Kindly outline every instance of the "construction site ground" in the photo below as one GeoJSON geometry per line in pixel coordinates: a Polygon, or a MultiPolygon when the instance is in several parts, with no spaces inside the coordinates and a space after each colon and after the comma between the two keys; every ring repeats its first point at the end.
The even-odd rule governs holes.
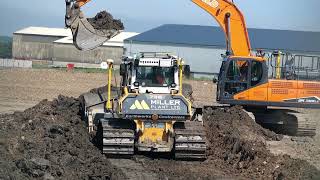
{"type": "MultiPolygon", "coordinates": [[[[207,154],[208,158],[205,162],[182,161],[175,161],[164,155],[158,156],[154,154],[140,154],[128,159],[112,159],[104,157],[91,141],[92,136],[88,135],[79,115],[79,95],[92,89],[106,85],[106,74],[98,73],[69,72],[65,71],[48,69],[0,69],[0,179],[146,179],[262,179],[320,179],[320,123],[317,121],[317,135],[313,138],[284,136],[278,135],[255,124],[252,120],[240,107],[224,108],[209,108],[205,109],[204,117],[207,135],[209,143],[207,154]]],[[[211,105],[215,103],[215,85],[210,81],[189,80],[185,81],[193,86],[193,96],[197,105],[211,105]]],[[[320,114],[320,110],[293,109],[307,114],[311,117],[318,121],[320,114]]]]}

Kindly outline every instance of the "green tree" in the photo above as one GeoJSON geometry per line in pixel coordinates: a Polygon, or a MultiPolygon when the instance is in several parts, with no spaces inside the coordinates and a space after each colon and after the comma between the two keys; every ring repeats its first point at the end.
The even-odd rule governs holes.
{"type": "Polygon", "coordinates": [[[11,37],[1,36],[0,37],[0,58],[11,58],[12,56],[12,39],[11,37]]]}

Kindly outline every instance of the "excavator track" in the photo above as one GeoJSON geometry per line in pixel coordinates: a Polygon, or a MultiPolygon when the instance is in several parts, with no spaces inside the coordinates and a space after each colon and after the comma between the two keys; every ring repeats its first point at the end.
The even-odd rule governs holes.
{"type": "Polygon", "coordinates": [[[316,135],[316,122],[309,117],[308,115],[294,111],[277,109],[273,109],[266,112],[253,112],[256,122],[267,128],[272,130],[276,132],[277,133],[284,134],[292,136],[307,136],[312,137],[316,135]]]}
{"type": "Polygon", "coordinates": [[[109,155],[111,156],[118,155],[125,156],[129,156],[134,154],[134,145],[135,133],[134,131],[127,122],[124,122],[127,120],[117,119],[102,119],[100,125],[99,125],[97,134],[99,135],[102,140],[102,150],[103,154],[109,155]]]}
{"type": "Polygon", "coordinates": [[[206,157],[206,135],[205,130],[201,122],[195,121],[184,122],[184,127],[179,128],[175,129],[175,158],[178,159],[187,159],[185,160],[192,159],[190,160],[197,159],[205,159],[206,157]]]}
{"type": "Polygon", "coordinates": [[[290,126],[288,126],[290,132],[291,132],[297,136],[308,136],[312,137],[316,135],[316,122],[310,118],[310,117],[305,114],[299,113],[288,113],[288,114],[293,116],[297,119],[297,123],[290,126]]]}

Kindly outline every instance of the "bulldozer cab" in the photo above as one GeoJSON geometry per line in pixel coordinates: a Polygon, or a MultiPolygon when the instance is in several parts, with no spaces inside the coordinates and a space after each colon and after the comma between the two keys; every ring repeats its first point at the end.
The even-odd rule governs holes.
{"type": "Polygon", "coordinates": [[[179,76],[178,59],[175,57],[166,53],[141,53],[130,61],[133,61],[131,68],[128,84],[130,91],[137,91],[141,93],[170,94],[173,90],[174,91],[178,92],[180,83],[179,82],[179,76]]]}
{"type": "Polygon", "coordinates": [[[136,81],[144,87],[166,87],[174,83],[174,67],[169,67],[153,66],[155,67],[149,66],[140,66],[136,68],[135,76],[136,74],[136,81]]]}

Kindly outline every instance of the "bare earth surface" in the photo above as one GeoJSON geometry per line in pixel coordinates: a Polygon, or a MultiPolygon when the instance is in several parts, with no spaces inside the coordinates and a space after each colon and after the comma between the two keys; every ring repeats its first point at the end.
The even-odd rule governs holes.
{"type": "MultiPolygon", "coordinates": [[[[236,109],[227,109],[207,110],[207,124],[210,146],[215,148],[209,150],[209,160],[203,163],[185,162],[176,162],[171,160],[161,159],[145,156],[136,156],[131,159],[108,159],[104,161],[96,159],[95,154],[100,154],[90,143],[83,134],[73,130],[74,122],[79,128],[83,127],[77,118],[69,122],[63,122],[63,114],[71,104],[75,109],[77,100],[61,98],[52,102],[43,101],[41,106],[39,105],[23,114],[16,113],[12,116],[5,116],[4,113],[12,113],[16,111],[22,111],[35,105],[44,99],[52,100],[60,95],[76,97],[96,87],[100,87],[106,84],[106,74],[98,73],[66,72],[57,70],[13,69],[1,69],[0,74],[0,116],[4,120],[10,121],[13,125],[3,122],[6,128],[3,133],[4,138],[0,138],[0,146],[8,140],[11,145],[23,145],[22,152],[20,147],[10,146],[4,148],[17,153],[19,157],[14,164],[11,164],[13,169],[4,169],[0,161],[0,171],[13,171],[15,167],[32,176],[52,178],[58,176],[62,173],[61,177],[68,178],[68,174],[62,174],[68,172],[69,168],[61,169],[60,164],[69,164],[77,166],[85,161],[97,162],[96,166],[86,167],[94,169],[106,167],[99,178],[95,177],[92,179],[99,179],[108,177],[114,179],[121,179],[125,177],[129,179],[183,179],[187,178],[194,179],[234,178],[243,179],[270,179],[286,177],[291,180],[297,177],[312,178],[306,174],[297,174],[301,169],[300,165],[310,167],[300,160],[295,161],[285,156],[278,158],[266,152],[264,142],[271,153],[277,155],[289,155],[291,158],[305,160],[320,170],[320,132],[313,138],[294,137],[286,136],[280,141],[274,141],[273,135],[261,128],[254,125],[250,123],[250,118],[236,109]],[[74,140],[81,141],[82,146],[93,152],[88,158],[84,152],[75,152],[70,145],[63,150],[62,156],[58,151],[62,149],[53,149],[49,155],[43,153],[43,158],[30,158],[40,153],[27,150],[32,144],[26,144],[24,139],[29,136],[34,138],[33,128],[42,128],[43,125],[45,138],[35,136],[49,146],[64,144],[64,139],[59,138],[63,136],[72,139],[79,136],[80,138],[74,140]],[[6,138],[6,132],[10,133],[10,128],[17,128],[15,120],[22,121],[24,136],[10,137],[6,138]],[[48,165],[47,159],[58,164],[48,165]],[[45,115],[36,113],[42,111],[45,106],[45,115]],[[33,125],[36,120],[40,123],[38,127],[33,125]],[[243,121],[233,121],[234,116],[243,121]],[[52,174],[45,174],[40,176],[42,172],[49,172],[52,174]],[[61,121],[61,127],[54,124],[61,121]],[[219,116],[226,116],[225,120],[219,116]],[[28,152],[23,154],[23,149],[28,152]],[[286,163],[281,168],[282,162],[286,163]],[[294,166],[298,168],[295,172],[294,166]],[[43,117],[48,120],[43,121],[43,117]],[[276,169],[279,165],[280,169],[276,169]]],[[[193,86],[195,103],[201,105],[212,105],[215,101],[215,86],[209,81],[186,81],[193,86]]],[[[307,113],[317,121],[320,115],[319,110],[297,110],[307,113]]],[[[82,177],[93,178],[92,174],[88,170],[83,173],[82,177]]]]}
{"type": "MultiPolygon", "coordinates": [[[[44,99],[51,100],[59,95],[77,97],[81,94],[94,88],[103,86],[107,83],[107,78],[105,74],[101,73],[66,72],[66,71],[46,69],[2,69],[0,72],[0,113],[11,113],[15,111],[21,111],[35,105],[40,101],[44,99]]],[[[197,97],[195,103],[207,105],[211,105],[215,100],[215,88],[210,81],[186,81],[186,83],[192,84],[194,92],[193,96],[197,97]]],[[[119,83],[119,77],[117,82],[119,83]]]]}
{"type": "Polygon", "coordinates": [[[284,136],[284,138],[280,141],[274,141],[268,142],[268,146],[271,151],[275,154],[287,154],[293,157],[301,159],[306,160],[320,170],[320,110],[293,109],[295,110],[306,113],[313,119],[316,120],[317,124],[317,132],[316,136],[312,138],[306,137],[296,137],[284,136]]]}
{"type": "Polygon", "coordinates": [[[55,70],[39,69],[2,69],[0,72],[0,113],[11,113],[15,111],[21,111],[25,109],[33,106],[43,99],[51,100],[56,97],[60,94],[68,96],[78,97],[81,93],[86,92],[94,87],[99,87],[104,85],[106,81],[106,76],[101,73],[88,73],[74,72],[76,73],[55,70]]]}

